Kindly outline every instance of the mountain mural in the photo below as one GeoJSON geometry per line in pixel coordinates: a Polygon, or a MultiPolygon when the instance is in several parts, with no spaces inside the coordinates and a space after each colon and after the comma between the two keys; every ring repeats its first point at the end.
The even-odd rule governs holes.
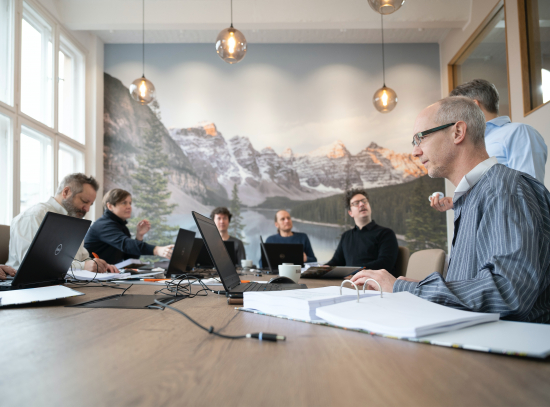
{"type": "Polygon", "coordinates": [[[331,145],[320,147],[306,154],[294,154],[289,147],[279,155],[269,147],[257,151],[247,137],[235,136],[226,140],[213,123],[204,123],[196,127],[180,129],[173,128],[169,129],[169,134],[189,160],[194,170],[209,187],[214,188],[222,184],[229,194],[235,183],[238,187],[240,197],[246,205],[256,205],[262,203],[267,197],[282,196],[295,200],[307,200],[339,193],[350,187],[361,187],[370,188],[398,184],[414,180],[426,174],[426,170],[418,159],[409,154],[397,153],[373,143],[355,155],[349,152],[342,141],[338,140],[331,145]]]}

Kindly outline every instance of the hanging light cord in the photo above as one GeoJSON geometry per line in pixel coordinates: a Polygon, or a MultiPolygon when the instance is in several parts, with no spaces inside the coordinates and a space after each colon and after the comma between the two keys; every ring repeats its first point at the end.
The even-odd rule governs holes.
{"type": "Polygon", "coordinates": [[[384,41],[383,22],[383,16],[381,13],[381,25],[382,43],[382,54],[383,72],[383,85],[385,88],[385,62],[384,45],[384,41]]]}
{"type": "Polygon", "coordinates": [[[233,8],[232,3],[233,5],[233,0],[231,0],[230,5],[231,3],[231,28],[233,28],[233,8]]]}
{"type": "Polygon", "coordinates": [[[142,64],[143,78],[144,76],[144,54],[145,50],[144,41],[144,4],[145,0],[142,0],[142,64]]]}

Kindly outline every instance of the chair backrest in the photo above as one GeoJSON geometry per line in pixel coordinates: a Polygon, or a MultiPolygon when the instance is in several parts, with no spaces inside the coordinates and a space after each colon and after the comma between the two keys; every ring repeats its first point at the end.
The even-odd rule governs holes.
{"type": "Polygon", "coordinates": [[[406,247],[399,246],[398,249],[398,254],[396,263],[394,276],[397,277],[406,275],[408,265],[409,261],[410,252],[408,248],[406,247]]]}
{"type": "Polygon", "coordinates": [[[9,255],[9,250],[10,230],[10,226],[4,225],[0,225],[0,264],[4,264],[7,262],[9,255]]]}
{"type": "Polygon", "coordinates": [[[440,249],[430,249],[415,252],[410,257],[407,269],[406,277],[419,280],[422,280],[434,272],[439,272],[442,276],[445,263],[445,252],[440,249]]]}

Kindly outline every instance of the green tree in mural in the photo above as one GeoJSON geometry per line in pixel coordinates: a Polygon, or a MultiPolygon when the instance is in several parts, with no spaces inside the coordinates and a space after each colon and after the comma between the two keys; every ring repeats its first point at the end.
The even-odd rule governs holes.
{"type": "Polygon", "coordinates": [[[239,239],[245,244],[244,237],[244,228],[243,219],[241,215],[241,210],[242,204],[239,197],[238,193],[238,189],[236,184],[234,184],[232,192],[232,198],[230,207],[230,211],[232,215],[229,231],[230,235],[239,239]]]}
{"type": "Polygon", "coordinates": [[[426,198],[429,193],[423,182],[418,182],[413,190],[409,200],[410,210],[409,215],[405,222],[406,224],[406,232],[405,237],[408,242],[407,245],[411,253],[421,250],[438,248],[446,250],[446,226],[444,220],[445,215],[431,208],[426,198]]]}
{"type": "MultiPolygon", "coordinates": [[[[147,240],[153,244],[162,246],[174,243],[173,236],[178,227],[172,227],[167,224],[166,216],[170,215],[177,205],[167,203],[172,193],[168,191],[168,178],[169,172],[162,170],[168,167],[168,156],[162,152],[162,133],[157,126],[144,130],[142,138],[143,142],[142,146],[144,153],[136,157],[139,164],[137,171],[132,175],[133,181],[133,205],[139,210],[141,215],[149,220],[151,224],[151,229],[147,234],[147,240]]],[[[130,225],[135,228],[140,219],[135,217],[130,220],[130,225]]]]}

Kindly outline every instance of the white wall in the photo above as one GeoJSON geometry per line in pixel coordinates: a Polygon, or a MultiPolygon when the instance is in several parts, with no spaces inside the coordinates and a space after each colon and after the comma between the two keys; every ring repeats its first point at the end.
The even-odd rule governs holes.
{"type": "MultiPolygon", "coordinates": [[[[511,110],[511,117],[513,121],[529,124],[538,130],[545,140],[546,144],[550,146],[550,103],[524,117],[523,108],[523,91],[521,67],[518,8],[518,0],[505,0],[506,25],[507,29],[507,49],[509,84],[509,94],[511,110]]],[[[448,96],[449,86],[448,65],[459,51],[485,19],[497,5],[500,0],[474,0],[472,4],[471,21],[462,29],[453,29],[440,44],[440,64],[442,97],[448,96]]],[[[447,211],[447,218],[449,251],[451,246],[453,234],[453,211],[447,211]]],[[[446,196],[452,196],[456,187],[446,180],[446,196]]],[[[550,168],[547,162],[546,168],[545,185],[550,187],[550,168]]]]}

